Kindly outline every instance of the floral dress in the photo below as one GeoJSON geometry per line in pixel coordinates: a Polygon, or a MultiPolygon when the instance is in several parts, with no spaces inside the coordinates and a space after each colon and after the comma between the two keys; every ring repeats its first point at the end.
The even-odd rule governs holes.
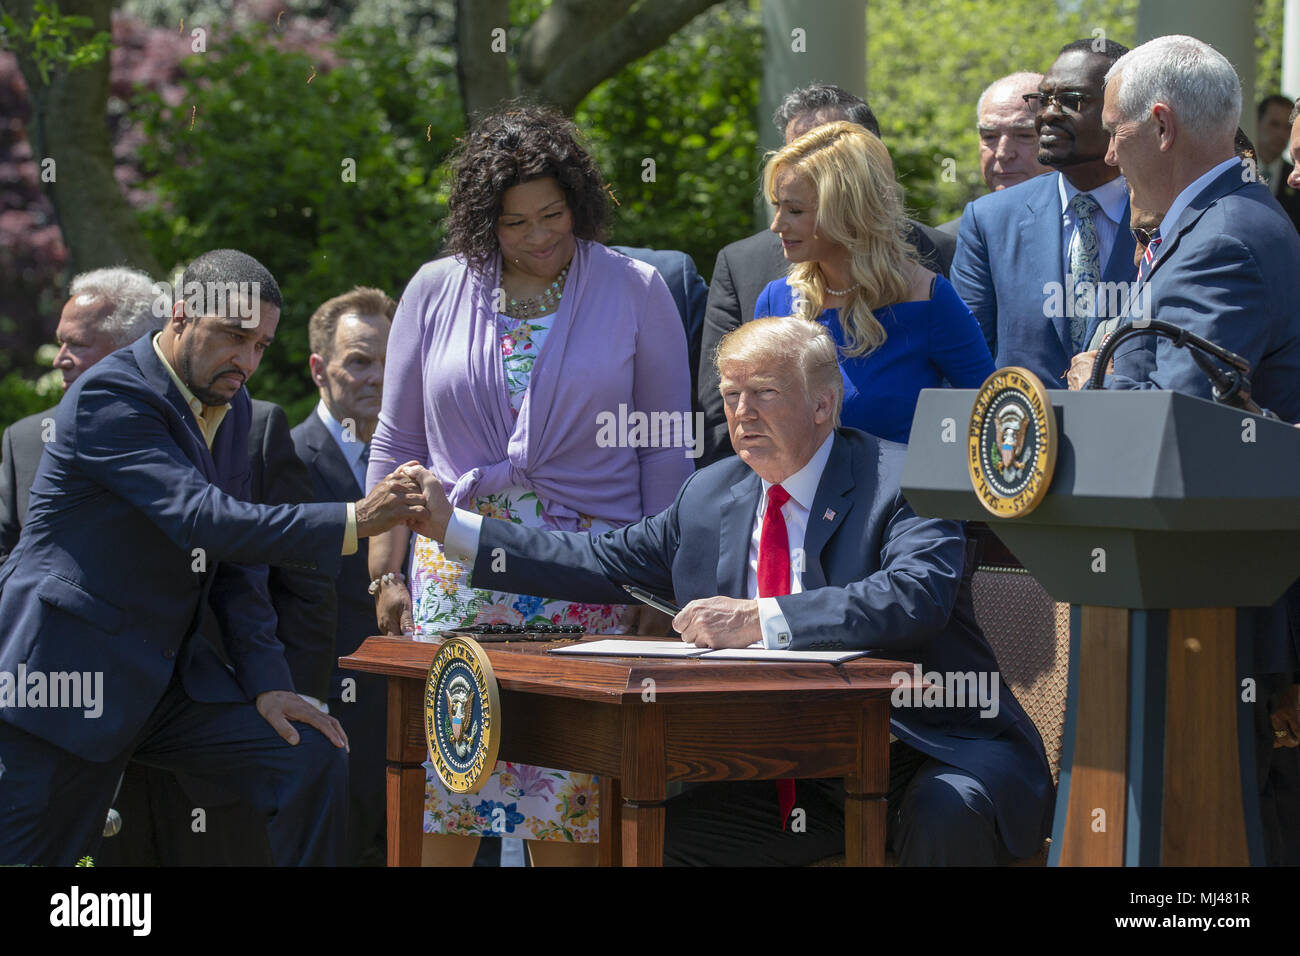
{"type": "MultiPolygon", "coordinates": [[[[427,761],[424,832],[473,836],[506,836],[574,842],[597,842],[599,809],[597,777],[499,761],[482,789],[477,794],[457,794],[447,790],[427,761]]],[[[617,605],[592,605],[470,588],[468,568],[446,556],[437,541],[414,535],[410,580],[416,639],[432,639],[443,629],[478,623],[562,623],[583,625],[589,633],[623,633],[624,607],[617,605]]],[[[498,315],[500,347],[511,407],[518,416],[535,363],[553,319],[553,314],[524,320],[498,315]]],[[[543,503],[533,491],[517,487],[473,499],[473,506],[480,514],[532,527],[544,527],[543,503]]],[[[602,533],[618,526],[582,514],[579,527],[592,533],[602,533]]]]}

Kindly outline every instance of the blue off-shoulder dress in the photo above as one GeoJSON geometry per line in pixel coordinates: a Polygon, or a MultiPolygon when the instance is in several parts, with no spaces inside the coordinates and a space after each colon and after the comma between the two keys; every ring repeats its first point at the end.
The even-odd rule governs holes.
{"type": "MultiPolygon", "coordinates": [[[[936,276],[930,300],[899,303],[873,311],[886,333],[885,343],[864,357],[839,357],[844,386],[842,424],[895,442],[907,443],[920,390],[939,386],[946,381],[957,388],[978,388],[994,370],[994,363],[977,320],[949,282],[943,276],[936,276]]],[[[768,284],[757,300],[754,318],[793,315],[793,293],[784,277],[768,284]]],[[[843,350],[845,339],[838,309],[824,309],[818,318],[843,350]]]]}

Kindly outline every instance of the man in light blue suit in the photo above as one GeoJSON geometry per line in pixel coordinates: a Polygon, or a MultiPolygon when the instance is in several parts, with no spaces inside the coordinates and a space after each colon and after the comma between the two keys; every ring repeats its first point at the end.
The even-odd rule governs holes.
{"type": "Polygon", "coordinates": [[[279,865],[336,863],[344,828],[347,785],[346,738],[337,723],[298,696],[276,629],[276,616],[267,593],[267,564],[332,572],[358,539],[426,514],[422,497],[410,482],[388,478],[361,502],[266,506],[248,504],[251,403],[243,382],[255,371],[279,324],[280,291],[267,269],[236,250],[215,250],[190,263],[167,326],[106,357],[73,383],[54,412],[53,435],[36,470],[26,522],[0,580],[0,864],[67,865],[95,853],[113,792],[129,759],[227,786],[253,805],[265,820],[274,862],[279,865]],[[210,613],[231,664],[227,666],[200,632],[210,613]]]}
{"type": "MultiPolygon", "coordinates": [[[[1122,169],[1140,209],[1167,209],[1141,269],[1149,317],[1179,326],[1239,354],[1250,363],[1253,400],[1291,423],[1300,419],[1300,237],[1279,202],[1235,154],[1234,139],[1241,108],[1241,84],[1230,62],[1206,43],[1187,36],[1166,36],[1150,41],[1119,60],[1107,74],[1103,118],[1111,137],[1107,160],[1122,169]]],[[[1284,599],[1270,608],[1252,608],[1255,682],[1255,761],[1268,859],[1275,864],[1296,859],[1300,837],[1281,823],[1300,814],[1300,795],[1294,790],[1297,716],[1298,621],[1287,627],[1284,599]]],[[[1212,386],[1186,349],[1149,335],[1128,340],[1117,349],[1108,387],[1124,389],[1170,389],[1210,399],[1212,386]]],[[[1295,585],[1290,594],[1293,613],[1298,604],[1295,585]]]]}
{"type": "Polygon", "coordinates": [[[1126,185],[1116,169],[1105,162],[1107,138],[1101,126],[1101,105],[1105,72],[1128,49],[1109,40],[1082,40],[1066,45],[1045,75],[1034,100],[1039,144],[1038,162],[1058,170],[975,200],[963,212],[951,275],[953,285],[978,319],[997,367],[1021,366],[1035,372],[1047,387],[1064,387],[1073,356],[1087,349],[1099,322],[1120,314],[1136,272],[1133,262],[1135,243],[1129,229],[1129,199],[1126,185]]]}
{"type": "MultiPolygon", "coordinates": [[[[969,589],[964,587],[965,536],[959,523],[917,517],[900,494],[899,481],[906,447],[838,424],[843,385],[833,340],[819,324],[799,319],[767,318],[743,324],[720,341],[717,364],[734,455],[694,473],[665,512],[599,536],[532,529],[450,508],[437,475],[421,475],[432,518],[424,532],[444,542],[448,552],[472,563],[473,585],[605,604],[626,601],[622,585],[635,585],[685,606],[672,622],[684,639],[707,647],[738,647],[760,642],[769,649],[861,649],[888,659],[916,662],[925,672],[981,675],[994,700],[979,708],[968,698],[929,708],[894,702],[888,836],[901,863],[991,865],[1036,852],[1045,836],[1052,808],[1052,785],[1040,735],[999,675],[995,656],[973,618],[969,589]]],[[[783,830],[777,781],[702,785],[667,802],[665,862],[699,864],[801,864],[844,851],[843,783],[837,780],[800,780],[791,798],[806,814],[806,832],[783,830]]]]}

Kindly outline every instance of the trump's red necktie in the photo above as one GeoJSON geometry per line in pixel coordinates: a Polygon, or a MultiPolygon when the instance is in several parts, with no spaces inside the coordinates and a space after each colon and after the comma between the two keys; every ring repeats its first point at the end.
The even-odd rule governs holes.
{"type": "MultiPolygon", "coordinates": [[[[790,594],[791,570],[789,540],[785,520],[781,509],[790,499],[789,493],[780,484],[772,484],[767,491],[767,505],[761,526],[757,575],[758,597],[774,597],[790,594]]],[[[783,831],[794,807],[795,799],[795,781],[791,779],[776,780],[783,831]]]]}

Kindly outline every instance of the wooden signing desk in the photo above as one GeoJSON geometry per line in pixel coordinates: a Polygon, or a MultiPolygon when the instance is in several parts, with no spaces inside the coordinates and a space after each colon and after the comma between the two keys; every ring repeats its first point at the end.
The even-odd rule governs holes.
{"type": "MultiPolygon", "coordinates": [[[[886,796],[889,773],[889,700],[896,672],[911,674],[911,664],[862,657],[842,664],[708,661],[695,659],[562,657],[545,653],[554,643],[484,643],[500,688],[500,759],[599,775],[601,782],[600,864],[653,867],[662,864],[667,782],[834,777],[846,778],[846,862],[850,865],[883,865],[885,853],[886,796]]],[[[339,663],[344,667],[388,676],[387,771],[388,865],[420,866],[427,752],[423,720],[426,672],[440,642],[420,642],[398,637],[372,637],[339,663]]]]}

